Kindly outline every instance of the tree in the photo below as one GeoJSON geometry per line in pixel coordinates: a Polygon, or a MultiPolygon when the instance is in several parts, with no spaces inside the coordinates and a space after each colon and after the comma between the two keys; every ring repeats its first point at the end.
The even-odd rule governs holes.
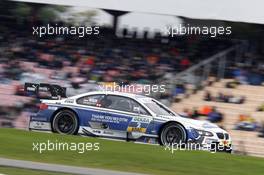
{"type": "Polygon", "coordinates": [[[80,12],[76,13],[73,13],[69,16],[67,20],[68,20],[68,22],[74,25],[82,25],[86,26],[93,25],[95,22],[95,16],[97,16],[97,12],[94,10],[89,10],[87,11],[80,12]]]}
{"type": "Polygon", "coordinates": [[[57,19],[57,21],[61,20],[60,15],[62,13],[66,12],[68,9],[68,7],[64,6],[48,5],[42,5],[41,9],[40,7],[38,14],[37,12],[37,16],[38,20],[45,22],[56,21],[57,19]]]}

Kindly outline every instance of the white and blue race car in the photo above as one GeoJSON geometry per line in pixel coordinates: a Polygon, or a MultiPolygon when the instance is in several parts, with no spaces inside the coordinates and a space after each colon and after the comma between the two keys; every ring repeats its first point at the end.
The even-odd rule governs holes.
{"type": "Polygon", "coordinates": [[[50,131],[62,134],[77,134],[90,136],[101,137],[156,144],[167,145],[182,143],[194,143],[198,144],[204,148],[212,148],[212,145],[222,145],[225,151],[231,152],[232,148],[230,135],[224,130],[213,124],[206,121],[202,121],[194,120],[182,117],[153,98],[129,93],[100,91],[97,91],[57,100],[42,100],[38,112],[30,117],[29,130],[36,130],[50,131]]]}

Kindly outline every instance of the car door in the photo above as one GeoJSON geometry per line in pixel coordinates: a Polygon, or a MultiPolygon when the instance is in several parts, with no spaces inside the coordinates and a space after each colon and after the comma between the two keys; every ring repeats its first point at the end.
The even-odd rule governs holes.
{"type": "Polygon", "coordinates": [[[130,106],[127,106],[128,99],[121,96],[107,95],[102,95],[90,95],[77,99],[77,105],[82,108],[77,111],[80,117],[81,129],[84,134],[89,135],[100,136],[114,138],[127,139],[127,129],[128,125],[132,119],[135,114],[131,113],[130,106]]]}
{"type": "Polygon", "coordinates": [[[127,139],[133,133],[145,133],[147,129],[148,124],[152,119],[147,113],[139,103],[132,99],[127,97],[116,95],[91,95],[82,97],[77,100],[77,104],[83,107],[82,110],[79,110],[79,114],[81,119],[80,123],[82,124],[81,128],[83,133],[89,135],[101,136],[106,137],[123,139],[127,139]]]}
{"type": "Polygon", "coordinates": [[[100,116],[104,119],[99,119],[104,127],[103,136],[106,136],[114,138],[119,138],[126,139],[127,137],[127,129],[129,124],[133,118],[134,115],[131,111],[130,99],[122,96],[114,95],[107,95],[103,98],[101,102],[100,101],[101,111],[103,116],[100,116]]]}
{"type": "Polygon", "coordinates": [[[101,109],[100,101],[106,96],[103,94],[96,94],[92,95],[89,95],[81,97],[76,100],[77,106],[76,108],[78,113],[81,133],[86,135],[99,136],[103,133],[102,132],[101,130],[104,128],[102,118],[105,114],[101,109]]]}
{"type": "Polygon", "coordinates": [[[147,129],[152,120],[152,116],[148,113],[146,109],[136,101],[134,99],[127,97],[115,95],[107,95],[102,104],[102,107],[105,108],[109,110],[109,115],[111,115],[110,120],[109,121],[105,123],[109,128],[112,131],[123,133],[122,137],[128,139],[126,138],[134,139],[139,137],[143,135],[147,132],[147,129]],[[113,119],[118,122],[112,122],[113,119]]]}

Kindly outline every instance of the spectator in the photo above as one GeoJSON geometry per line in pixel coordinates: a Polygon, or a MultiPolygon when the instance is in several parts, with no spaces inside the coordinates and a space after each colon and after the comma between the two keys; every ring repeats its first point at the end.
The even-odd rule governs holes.
{"type": "Polygon", "coordinates": [[[237,87],[240,83],[236,81],[231,81],[233,82],[227,82],[225,86],[227,87],[225,88],[229,88],[233,89],[237,87]]]}
{"type": "Polygon", "coordinates": [[[264,122],[262,122],[262,125],[260,131],[259,137],[263,137],[264,139],[264,122]]]}
{"type": "Polygon", "coordinates": [[[208,114],[212,111],[212,107],[210,106],[204,105],[206,106],[203,106],[200,110],[199,114],[204,116],[208,116],[208,114]]]}
{"type": "Polygon", "coordinates": [[[211,93],[207,91],[206,92],[204,98],[205,101],[212,101],[221,102],[228,103],[241,104],[245,102],[246,98],[243,96],[234,96],[231,94],[225,94],[221,92],[219,92],[217,97],[212,97],[211,93]]]}
{"type": "Polygon", "coordinates": [[[257,111],[264,111],[264,104],[261,105],[261,106],[257,108],[257,111]]]}
{"type": "Polygon", "coordinates": [[[180,63],[181,67],[182,71],[183,70],[187,69],[190,65],[191,64],[190,60],[186,57],[182,59],[180,63]]]}
{"type": "Polygon", "coordinates": [[[183,111],[180,115],[187,118],[191,117],[190,116],[190,112],[189,109],[186,108],[185,107],[183,111]]]}
{"type": "Polygon", "coordinates": [[[184,94],[186,90],[185,86],[183,84],[180,84],[176,85],[175,91],[173,95],[176,96],[179,94],[184,94]]]}
{"type": "Polygon", "coordinates": [[[217,98],[216,96],[216,101],[221,102],[226,102],[227,100],[226,96],[221,92],[219,92],[217,98]]]}
{"type": "Polygon", "coordinates": [[[239,68],[238,68],[234,70],[233,73],[234,77],[236,80],[237,81],[241,84],[248,84],[247,73],[247,71],[239,68]]]}
{"type": "Polygon", "coordinates": [[[213,107],[212,110],[208,115],[208,120],[213,123],[221,122],[223,119],[223,115],[219,112],[217,111],[215,107],[213,107]]]}
{"type": "Polygon", "coordinates": [[[249,115],[247,115],[241,114],[240,116],[239,114],[239,119],[236,125],[235,124],[235,129],[239,130],[250,131],[256,131],[259,127],[259,126],[255,120],[254,119],[254,118],[249,115]]]}
{"type": "Polygon", "coordinates": [[[200,115],[196,107],[195,109],[194,107],[193,112],[191,116],[192,119],[197,119],[200,115]]]}
{"type": "Polygon", "coordinates": [[[204,100],[207,101],[212,101],[212,97],[210,92],[208,91],[205,92],[204,100]]]}

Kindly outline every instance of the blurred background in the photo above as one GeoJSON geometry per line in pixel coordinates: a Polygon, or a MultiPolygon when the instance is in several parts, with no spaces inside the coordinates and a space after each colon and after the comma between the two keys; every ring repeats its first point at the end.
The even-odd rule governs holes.
{"type": "Polygon", "coordinates": [[[228,130],[232,136],[235,153],[259,156],[264,156],[264,91],[263,83],[264,63],[264,26],[260,24],[214,20],[195,19],[148,13],[65,6],[7,1],[0,1],[0,127],[27,129],[29,114],[38,111],[38,99],[30,96],[24,92],[24,82],[58,84],[67,88],[67,97],[90,91],[97,90],[99,83],[110,84],[114,82],[122,84],[134,85],[155,84],[166,84],[166,93],[155,93],[151,95],[184,117],[192,118],[198,120],[209,120],[228,130]],[[44,26],[48,24],[62,26],[100,26],[100,34],[81,38],[73,35],[48,35],[40,37],[32,35],[32,26],[44,26]],[[179,26],[179,24],[194,26],[232,26],[232,35],[222,35],[214,38],[204,35],[179,35],[172,38],[161,31],[167,26],[179,26]]]}

